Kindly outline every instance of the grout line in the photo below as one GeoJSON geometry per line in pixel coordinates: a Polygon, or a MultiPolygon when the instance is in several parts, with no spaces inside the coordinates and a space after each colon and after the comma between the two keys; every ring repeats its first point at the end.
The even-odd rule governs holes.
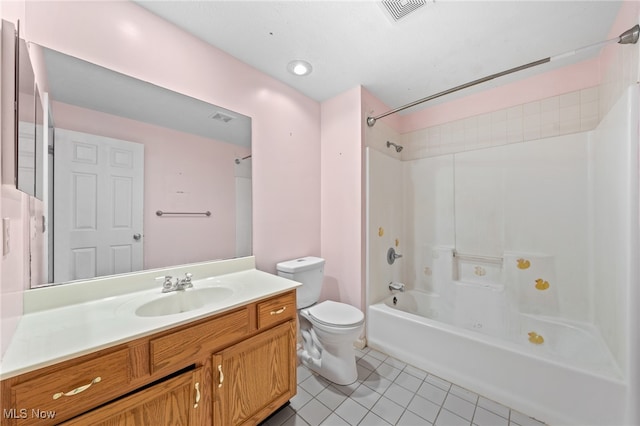
{"type": "Polygon", "coordinates": [[[478,398],[477,398],[473,413],[471,417],[470,424],[474,425],[473,424],[473,420],[474,422],[475,417],[478,407],[478,403],[480,399],[478,395],[478,398]]]}

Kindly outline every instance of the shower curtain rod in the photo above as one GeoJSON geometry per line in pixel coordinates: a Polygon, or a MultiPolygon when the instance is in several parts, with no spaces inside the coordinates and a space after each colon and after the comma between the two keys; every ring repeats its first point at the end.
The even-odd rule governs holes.
{"type": "Polygon", "coordinates": [[[250,154],[246,156],[241,158],[237,158],[234,160],[235,164],[240,164],[241,161],[251,158],[253,156],[250,154]]]}
{"type": "Polygon", "coordinates": [[[388,116],[436,98],[497,78],[563,58],[574,55],[578,52],[614,42],[621,44],[633,44],[637,43],[640,33],[640,25],[636,24],[635,26],[622,33],[620,36],[594,44],[577,49],[572,51],[535,61],[481,78],[426,97],[397,108],[388,111],[374,117],[369,116],[366,120],[368,126],[373,127],[378,119],[388,116]]]}

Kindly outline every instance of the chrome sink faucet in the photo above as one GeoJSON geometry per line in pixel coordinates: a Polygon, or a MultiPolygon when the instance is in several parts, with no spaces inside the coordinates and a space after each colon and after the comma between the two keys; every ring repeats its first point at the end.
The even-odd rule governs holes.
{"type": "Polygon", "coordinates": [[[185,278],[182,279],[176,278],[175,283],[172,282],[172,276],[165,276],[165,280],[164,280],[162,292],[166,293],[174,291],[183,291],[188,288],[194,287],[191,281],[192,277],[192,273],[185,273],[185,278]]]}

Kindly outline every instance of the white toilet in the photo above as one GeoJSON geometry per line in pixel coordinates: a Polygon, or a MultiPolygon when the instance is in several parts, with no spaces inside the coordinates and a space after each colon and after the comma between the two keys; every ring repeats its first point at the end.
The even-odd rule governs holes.
{"type": "Polygon", "coordinates": [[[324,259],[316,257],[306,257],[282,262],[277,264],[277,275],[302,283],[297,289],[297,305],[301,336],[303,341],[302,348],[298,350],[298,357],[302,363],[325,378],[337,384],[346,385],[355,382],[357,378],[356,360],[353,342],[358,339],[362,332],[364,325],[364,314],[358,309],[350,305],[333,301],[326,301],[316,304],[319,298],[322,286],[323,278],[324,259]]]}

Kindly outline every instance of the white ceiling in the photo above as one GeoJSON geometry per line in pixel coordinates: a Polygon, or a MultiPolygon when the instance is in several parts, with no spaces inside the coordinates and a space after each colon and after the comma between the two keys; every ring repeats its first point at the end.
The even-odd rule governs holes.
{"type": "MultiPolygon", "coordinates": [[[[619,1],[468,1],[438,0],[427,4],[398,22],[393,22],[379,2],[371,0],[351,1],[211,1],[135,1],[141,6],[263,72],[285,83],[317,101],[323,101],[361,84],[375,96],[393,108],[479,78],[530,62],[570,51],[605,40],[621,5],[619,1]],[[304,59],[315,67],[311,75],[304,77],[293,76],[287,72],[287,63],[294,59],[304,59]]],[[[583,60],[598,53],[596,49],[484,84],[478,90],[583,60]]],[[[473,89],[467,89],[456,96],[468,95],[473,89]]]]}

